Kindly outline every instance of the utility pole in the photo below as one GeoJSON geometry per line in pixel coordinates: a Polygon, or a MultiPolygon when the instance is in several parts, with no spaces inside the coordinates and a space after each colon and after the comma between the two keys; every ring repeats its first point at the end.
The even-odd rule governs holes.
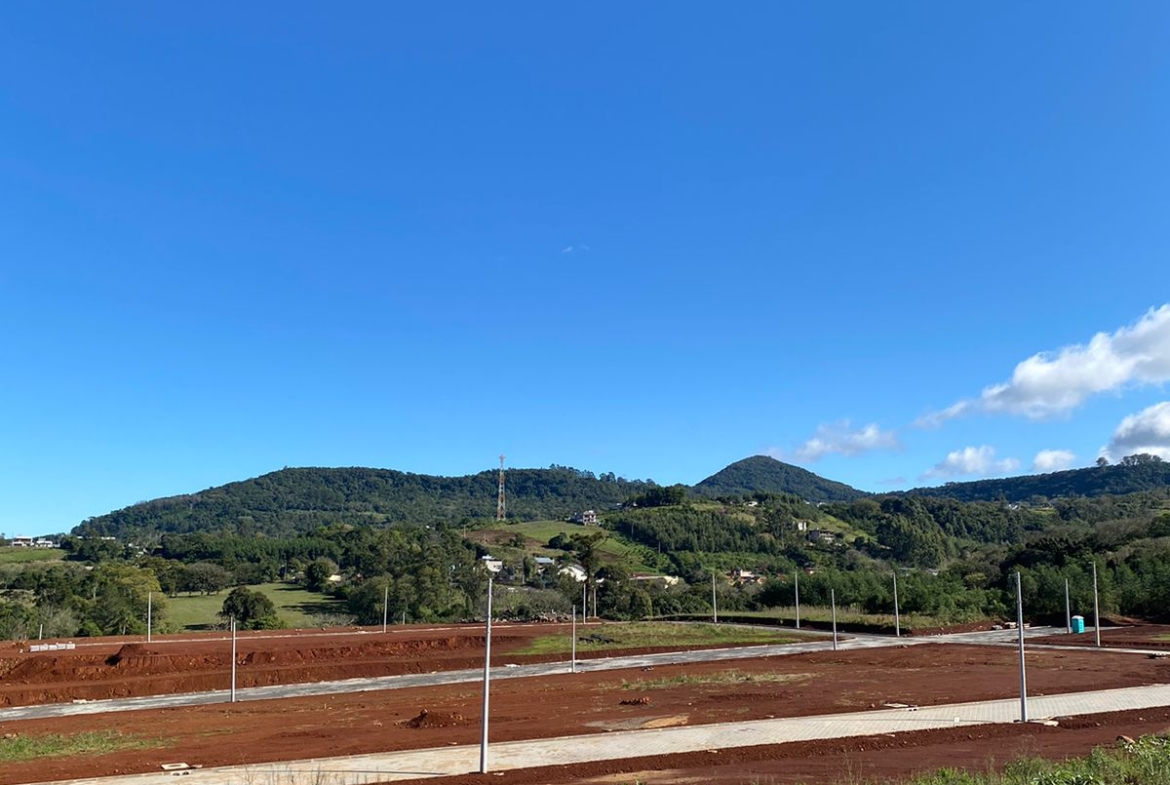
{"type": "Polygon", "coordinates": [[[799,583],[799,570],[794,572],[795,604],[795,628],[800,630],[800,606],[799,583]]]}
{"type": "Polygon", "coordinates": [[[1024,626],[1022,604],[1021,573],[1017,570],[1016,575],[1017,601],[1017,620],[1019,664],[1020,705],[1021,711],[1020,719],[1021,723],[1027,723],[1027,701],[1024,642],[1024,626]]]}
{"type": "Polygon", "coordinates": [[[236,621],[233,615],[230,622],[231,632],[231,675],[230,702],[235,703],[237,699],[236,694],[237,649],[236,621]]]}
{"type": "Polygon", "coordinates": [[[896,568],[893,574],[893,590],[896,637],[900,637],[900,617],[898,596],[896,568]]]}
{"type": "Polygon", "coordinates": [[[1071,615],[1071,609],[1069,589],[1069,582],[1067,578],[1064,580],[1065,588],[1066,622],[1067,633],[1072,634],[1071,615]]]}
{"type": "Polygon", "coordinates": [[[383,634],[387,632],[388,620],[388,602],[389,584],[388,581],[384,589],[383,615],[382,630],[383,634]]]}
{"type": "Polygon", "coordinates": [[[490,681],[491,631],[493,576],[490,572],[487,595],[487,609],[485,627],[485,651],[483,685],[481,732],[480,768],[480,774],[486,774],[488,770],[489,699],[490,681]]]}
{"type": "Polygon", "coordinates": [[[148,590],[147,624],[147,641],[148,643],[152,642],[152,598],[153,592],[148,590]]]}
{"type": "Polygon", "coordinates": [[[837,651],[838,647],[837,622],[835,599],[835,589],[831,589],[831,600],[832,622],[832,647],[833,651],[837,651]]]}
{"type": "Polygon", "coordinates": [[[717,604],[715,574],[712,572],[712,583],[711,587],[712,591],[712,601],[713,623],[718,623],[717,604]]]}
{"type": "Polygon", "coordinates": [[[593,615],[594,618],[599,618],[597,607],[597,585],[595,581],[592,586],[592,593],[593,615]]]}
{"type": "Polygon", "coordinates": [[[577,673],[576,660],[576,644],[577,640],[576,627],[576,606],[574,605],[572,609],[571,645],[571,673],[577,673]]]}
{"type": "Polygon", "coordinates": [[[1094,611],[1095,645],[1101,647],[1100,626],[1099,601],[1096,560],[1094,558],[1093,563],[1093,589],[1094,611]]]}
{"type": "Polygon", "coordinates": [[[588,607],[587,602],[588,579],[582,584],[582,625],[584,626],[587,622],[588,615],[587,612],[588,607]]]}

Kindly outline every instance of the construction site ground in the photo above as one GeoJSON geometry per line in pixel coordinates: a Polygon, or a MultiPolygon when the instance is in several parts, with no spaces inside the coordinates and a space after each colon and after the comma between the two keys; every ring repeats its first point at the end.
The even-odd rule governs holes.
{"type": "MultiPolygon", "coordinates": [[[[516,679],[497,682],[492,691],[491,740],[501,741],[859,711],[890,705],[912,707],[1017,696],[1016,651],[1008,647],[932,643],[850,651],[803,653],[789,656],[516,679]]],[[[101,755],[48,758],[0,766],[0,785],[158,770],[163,763],[180,761],[205,767],[477,743],[480,730],[480,685],[467,683],[434,687],[0,723],[0,734],[67,734],[111,728],[130,738],[158,740],[157,747],[101,755]]],[[[890,777],[945,765],[988,767],[1025,754],[1062,757],[1126,735],[1163,731],[1170,723],[1170,714],[1163,709],[1064,721],[1060,726],[991,726],[709,752],[561,767],[553,771],[526,770],[457,779],[468,782],[566,783],[603,782],[829,782],[852,776],[890,777]]],[[[402,631],[391,656],[382,635],[335,636],[327,646],[318,638],[283,637],[254,648],[273,653],[274,662],[253,662],[262,678],[285,679],[329,672],[328,678],[422,672],[482,664],[482,633],[463,628],[402,631]]],[[[67,681],[53,681],[69,669],[59,662],[39,684],[28,671],[23,689],[49,694],[63,684],[99,686],[104,695],[132,695],[145,684],[154,690],[160,683],[222,689],[227,659],[219,660],[223,642],[209,636],[196,641],[160,642],[130,651],[124,640],[53,655],[100,658],[101,665],[80,666],[67,681]],[[113,670],[119,677],[94,677],[84,667],[113,670]]],[[[1040,695],[1170,682],[1170,659],[1109,651],[1063,651],[1034,648],[1027,653],[1029,694],[1040,695]]],[[[493,638],[493,661],[499,666],[512,661],[529,634],[548,634],[545,627],[506,628],[493,638]]]]}

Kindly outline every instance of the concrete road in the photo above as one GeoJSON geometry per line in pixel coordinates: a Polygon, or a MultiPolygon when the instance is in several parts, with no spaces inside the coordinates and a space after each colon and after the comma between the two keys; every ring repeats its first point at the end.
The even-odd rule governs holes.
{"type": "MultiPolygon", "coordinates": [[[[842,714],[619,732],[494,744],[489,747],[488,766],[491,771],[688,752],[951,727],[1014,722],[1021,716],[1018,698],[913,709],[892,709],[842,714]]],[[[200,785],[350,785],[462,774],[479,769],[479,746],[453,747],[196,770],[183,775],[183,783],[200,785]]],[[[1090,714],[1170,705],[1170,684],[1031,698],[1028,704],[1029,718],[1090,714]]],[[[170,772],[64,781],[51,785],[173,785],[176,775],[170,772]]]]}

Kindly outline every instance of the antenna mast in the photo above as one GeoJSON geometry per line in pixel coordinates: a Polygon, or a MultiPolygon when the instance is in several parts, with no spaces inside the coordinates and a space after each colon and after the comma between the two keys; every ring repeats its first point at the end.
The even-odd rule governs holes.
{"type": "Polygon", "coordinates": [[[498,482],[498,496],[497,503],[496,520],[502,521],[505,520],[506,514],[505,485],[504,465],[505,457],[502,453],[499,457],[500,461],[499,477],[498,482]]]}

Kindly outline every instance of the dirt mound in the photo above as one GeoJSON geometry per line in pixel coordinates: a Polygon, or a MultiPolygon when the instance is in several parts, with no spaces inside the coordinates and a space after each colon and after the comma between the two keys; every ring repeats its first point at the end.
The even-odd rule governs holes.
{"type": "Polygon", "coordinates": [[[105,661],[107,665],[116,667],[130,660],[147,657],[155,654],[156,652],[150,651],[141,644],[132,643],[122,645],[117,652],[107,657],[105,661]]]}
{"type": "Polygon", "coordinates": [[[441,728],[462,726],[469,723],[459,712],[429,712],[424,708],[417,716],[402,723],[405,727],[417,729],[424,728],[441,728]]]}

